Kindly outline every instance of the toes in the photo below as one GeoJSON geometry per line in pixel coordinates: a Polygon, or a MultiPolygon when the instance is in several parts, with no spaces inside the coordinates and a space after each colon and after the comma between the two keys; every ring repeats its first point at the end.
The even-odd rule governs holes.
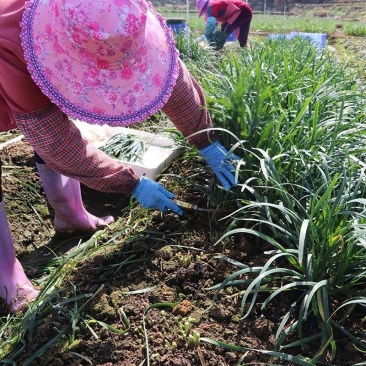
{"type": "Polygon", "coordinates": [[[102,228],[107,226],[108,225],[112,224],[114,222],[114,218],[111,216],[106,216],[104,217],[98,218],[97,223],[97,228],[102,228]]]}
{"type": "Polygon", "coordinates": [[[25,286],[25,288],[19,288],[15,297],[11,300],[10,305],[10,309],[12,313],[16,313],[25,310],[29,304],[31,302],[38,296],[39,292],[40,291],[30,286],[25,286]]]}
{"type": "Polygon", "coordinates": [[[69,234],[77,232],[83,233],[84,232],[92,233],[105,227],[114,222],[113,216],[97,217],[92,215],[88,215],[79,219],[75,218],[72,219],[68,218],[61,218],[59,217],[55,218],[54,225],[56,231],[63,234],[65,233],[69,234]]]}

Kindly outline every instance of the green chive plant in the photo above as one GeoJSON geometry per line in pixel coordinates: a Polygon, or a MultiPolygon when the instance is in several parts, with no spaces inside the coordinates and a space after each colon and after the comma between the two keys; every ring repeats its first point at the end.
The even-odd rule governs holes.
{"type": "Polygon", "coordinates": [[[268,32],[277,33],[284,33],[295,30],[303,32],[322,33],[330,33],[334,31],[336,27],[337,22],[331,18],[317,17],[312,16],[302,17],[298,17],[291,15],[275,16],[267,14],[256,14],[253,18],[251,28],[257,30],[268,32]]]}
{"type": "Polygon", "coordinates": [[[307,137],[311,137],[310,143],[318,144],[320,138],[329,141],[328,137],[322,133],[315,135],[310,133],[315,122],[324,120],[323,132],[337,117],[348,118],[340,112],[346,113],[355,104],[362,105],[361,94],[353,91],[356,87],[354,78],[348,77],[347,72],[335,63],[327,52],[321,52],[311,44],[309,40],[296,37],[290,41],[285,39],[267,40],[254,46],[252,51],[244,50],[225,53],[214,62],[210,59],[207,65],[197,64],[194,73],[200,80],[206,92],[207,102],[216,126],[229,130],[232,134],[222,134],[223,144],[231,146],[241,140],[249,151],[252,147],[270,149],[273,155],[284,150],[281,144],[283,138],[288,143],[300,147],[298,143],[309,144],[307,137]]]}
{"type": "Polygon", "coordinates": [[[364,170],[349,169],[342,174],[330,174],[327,170],[326,161],[321,164],[307,160],[306,165],[314,163],[323,174],[322,182],[316,189],[288,183],[284,184],[275,168],[274,162],[268,156],[264,159],[260,173],[264,175],[265,185],[256,185],[254,180],[242,188],[251,191],[252,200],[243,200],[243,206],[231,215],[234,227],[221,238],[219,242],[232,235],[251,235],[272,246],[273,250],[263,253],[269,258],[262,267],[251,267],[243,263],[234,263],[239,268],[215,288],[217,297],[222,289],[228,286],[238,285],[247,287],[242,293],[241,310],[243,320],[251,313],[261,291],[268,294],[268,287],[273,289],[263,303],[263,309],[276,297],[292,291],[297,291],[297,300],[288,308],[276,333],[276,349],[279,350],[312,342],[317,339],[320,348],[313,354],[313,362],[317,362],[329,346],[334,358],[336,350],[335,328],[341,329],[345,335],[351,338],[361,350],[366,351],[365,334],[351,335],[344,323],[344,319],[338,308],[342,302],[352,301],[352,305],[344,309],[348,315],[357,304],[363,305],[366,299],[365,280],[366,269],[365,222],[365,199],[358,197],[365,196],[366,192],[364,187],[365,177],[364,170]],[[312,334],[306,334],[303,330],[303,325],[309,320],[318,322],[320,328],[312,334]],[[251,279],[241,279],[246,274],[251,274],[251,279]],[[296,197],[296,191],[301,194],[296,197]]]}
{"type": "Polygon", "coordinates": [[[186,62],[189,62],[190,60],[197,61],[203,58],[211,57],[211,54],[206,51],[202,46],[202,42],[199,37],[195,37],[190,32],[186,33],[182,31],[174,34],[174,37],[176,42],[176,46],[180,53],[180,57],[186,62]]]}
{"type": "Polygon", "coordinates": [[[142,158],[146,150],[146,148],[144,140],[135,135],[127,134],[123,133],[119,133],[108,140],[104,145],[100,147],[100,151],[101,150],[110,156],[116,159],[131,162],[141,161],[142,158]]]}
{"type": "Polygon", "coordinates": [[[344,24],[344,31],[347,35],[352,36],[366,37],[366,26],[364,23],[348,22],[344,24]]]}
{"type": "MultiPolygon", "coordinates": [[[[100,231],[84,242],[80,241],[79,245],[71,252],[56,258],[44,265],[38,267],[40,278],[36,283],[43,288],[36,300],[32,302],[25,313],[20,317],[13,315],[9,315],[5,317],[0,317],[0,363],[9,364],[17,364],[18,360],[26,346],[31,341],[34,330],[52,314],[58,314],[64,318],[63,327],[56,326],[55,335],[44,344],[39,346],[23,365],[30,365],[33,361],[46,352],[54,345],[64,340],[68,353],[78,339],[78,332],[83,331],[89,332],[95,337],[95,333],[92,326],[98,326],[117,334],[123,334],[129,330],[130,325],[122,307],[118,309],[125,328],[119,329],[82,313],[86,304],[95,296],[102,291],[102,287],[93,293],[80,293],[78,287],[67,282],[73,272],[81,262],[98,255],[107,255],[115,249],[123,245],[123,240],[133,240],[134,236],[130,227],[141,221],[141,211],[135,212],[128,210],[130,214],[128,219],[123,226],[119,220],[104,231],[100,231]],[[108,239],[107,246],[103,246],[106,236],[110,236],[109,229],[115,234],[108,239]],[[74,295],[64,297],[65,293],[75,291],[74,295]]],[[[124,265],[133,261],[133,252],[126,261],[107,267],[108,270],[118,271],[124,265]]],[[[77,357],[82,356],[74,353],[77,357]]]]}
{"type": "Polygon", "coordinates": [[[366,333],[351,334],[345,324],[345,318],[355,307],[364,306],[366,297],[365,285],[366,263],[365,230],[365,134],[365,91],[357,76],[350,73],[341,64],[337,64],[326,51],[317,49],[308,39],[295,38],[290,41],[283,39],[268,39],[249,50],[242,50],[237,53],[227,52],[202,69],[198,64],[193,71],[205,88],[209,108],[217,126],[229,132],[220,134],[220,139],[241,158],[237,171],[239,182],[234,200],[238,209],[225,218],[231,220],[227,232],[218,243],[233,235],[249,235],[269,244],[274,248],[264,253],[269,258],[263,266],[253,267],[237,262],[238,270],[221,283],[210,289],[216,289],[216,300],[226,286],[244,286],[245,290],[237,290],[242,297],[241,306],[242,319],[246,318],[257,304],[258,294],[272,289],[261,307],[265,308],[275,298],[296,291],[298,297],[283,316],[276,333],[275,346],[277,351],[314,342],[319,342],[310,361],[316,364],[328,351],[332,360],[337,350],[336,329],[351,339],[359,350],[365,352],[366,333]],[[305,325],[311,321],[319,325],[311,333],[305,325]]]}

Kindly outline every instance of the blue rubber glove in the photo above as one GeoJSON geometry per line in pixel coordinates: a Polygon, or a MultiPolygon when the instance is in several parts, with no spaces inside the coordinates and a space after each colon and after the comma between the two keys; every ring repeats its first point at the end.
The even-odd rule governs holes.
{"type": "Polygon", "coordinates": [[[205,148],[199,151],[219,180],[225,189],[229,189],[232,185],[236,185],[235,177],[233,173],[235,170],[234,166],[227,161],[230,160],[237,160],[240,158],[233,154],[228,154],[228,150],[217,141],[214,142],[205,148]]]}
{"type": "Polygon", "coordinates": [[[143,208],[151,208],[159,210],[165,212],[169,209],[181,216],[184,214],[180,207],[175,204],[172,200],[175,196],[175,195],[167,190],[160,184],[150,179],[145,177],[141,177],[140,181],[132,193],[132,196],[137,199],[140,204],[143,208]]]}

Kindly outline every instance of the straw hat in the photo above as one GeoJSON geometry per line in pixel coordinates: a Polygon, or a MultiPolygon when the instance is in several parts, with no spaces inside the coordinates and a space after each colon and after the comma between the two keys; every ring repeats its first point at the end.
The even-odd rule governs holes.
{"type": "Polygon", "coordinates": [[[142,0],[32,0],[26,3],[21,26],[21,38],[28,69],[33,79],[45,95],[69,116],[94,124],[108,124],[114,126],[128,125],[142,120],[161,109],[170,96],[178,75],[178,54],[171,29],[167,27],[162,17],[154,11],[151,5],[142,0]]]}

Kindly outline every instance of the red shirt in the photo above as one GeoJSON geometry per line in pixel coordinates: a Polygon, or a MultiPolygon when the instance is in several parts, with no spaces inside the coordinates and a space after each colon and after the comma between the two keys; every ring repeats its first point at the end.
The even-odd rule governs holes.
{"type": "Polygon", "coordinates": [[[0,3],[0,114],[0,130],[8,130],[7,126],[13,129],[15,125],[9,126],[9,118],[12,114],[10,110],[22,113],[27,112],[41,108],[49,103],[49,99],[44,95],[40,91],[31,78],[27,70],[23,55],[23,50],[21,46],[19,21],[20,22],[24,6],[24,0],[19,1],[9,0],[1,0],[0,3]]]}
{"type": "Polygon", "coordinates": [[[206,10],[206,19],[209,17],[215,17],[217,22],[221,24],[221,31],[230,34],[234,31],[242,48],[246,45],[248,38],[250,26],[253,14],[252,10],[248,4],[241,0],[210,0],[206,10]]]}
{"type": "Polygon", "coordinates": [[[207,11],[212,13],[207,16],[214,16],[220,24],[227,23],[232,24],[239,16],[244,19],[240,22],[249,21],[252,19],[252,11],[248,4],[242,0],[211,0],[209,3],[209,7],[212,9],[207,11]]]}

